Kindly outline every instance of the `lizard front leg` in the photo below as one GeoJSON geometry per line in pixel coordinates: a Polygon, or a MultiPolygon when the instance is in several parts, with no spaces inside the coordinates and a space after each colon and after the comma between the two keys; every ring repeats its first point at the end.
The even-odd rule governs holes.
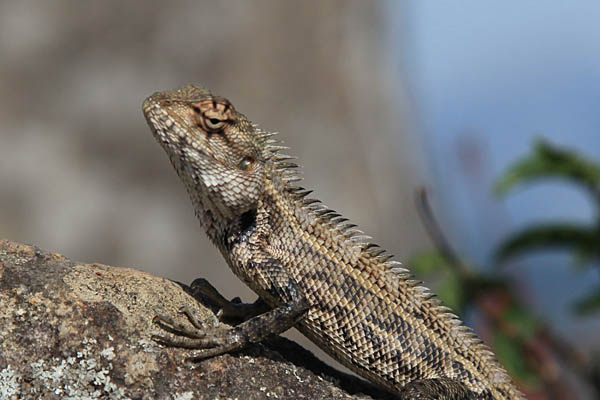
{"type": "MultiPolygon", "coordinates": [[[[183,310],[191,325],[185,326],[176,323],[169,316],[159,315],[155,317],[154,322],[162,328],[174,334],[173,336],[153,335],[154,340],[170,346],[185,348],[195,350],[187,355],[187,360],[198,360],[242,349],[249,344],[259,342],[272,335],[281,333],[292,327],[297,321],[305,315],[309,308],[309,304],[303,294],[299,291],[297,283],[287,275],[283,269],[273,260],[269,260],[268,267],[261,271],[268,272],[271,292],[276,293],[278,298],[285,299],[284,304],[269,311],[253,317],[234,327],[226,329],[211,330],[198,321],[187,309],[183,310]]],[[[255,268],[261,268],[261,265],[254,265],[255,268]]]]}
{"type": "Polygon", "coordinates": [[[190,286],[182,285],[185,291],[193,297],[199,302],[210,307],[215,312],[218,319],[232,325],[235,325],[248,319],[266,312],[272,309],[260,297],[253,303],[243,303],[238,296],[232,300],[228,300],[209,282],[203,278],[198,278],[193,281],[190,286]]]}

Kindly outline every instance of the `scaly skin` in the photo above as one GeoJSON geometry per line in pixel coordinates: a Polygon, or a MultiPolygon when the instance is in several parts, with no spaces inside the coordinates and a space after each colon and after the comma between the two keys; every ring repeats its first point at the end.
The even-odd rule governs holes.
{"type": "MultiPolygon", "coordinates": [[[[236,275],[252,288],[269,307],[268,311],[254,316],[230,330],[210,332],[190,317],[191,328],[171,327],[178,336],[157,338],[166,344],[190,348],[190,358],[200,359],[236,350],[294,326],[330,355],[363,377],[406,399],[523,399],[491,351],[425,288],[412,279],[409,272],[377,246],[367,242],[362,234],[343,218],[317,201],[306,197],[309,192],[293,183],[300,180],[290,157],[279,153],[283,149],[268,132],[260,130],[226,100],[192,85],[174,90],[156,93],[144,101],[143,111],[157,141],[161,144],[186,187],[202,226],[236,275]]],[[[174,325],[169,317],[163,315],[157,319],[164,325],[174,325]]]]}

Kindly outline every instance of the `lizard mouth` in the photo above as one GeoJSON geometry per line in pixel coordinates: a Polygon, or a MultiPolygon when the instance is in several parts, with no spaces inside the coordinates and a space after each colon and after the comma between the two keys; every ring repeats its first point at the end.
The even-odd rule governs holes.
{"type": "Polygon", "coordinates": [[[189,170],[180,166],[186,162],[195,166],[196,170],[193,175],[194,186],[198,187],[205,165],[216,165],[220,163],[211,150],[206,135],[195,126],[189,126],[189,121],[177,112],[170,112],[171,108],[181,108],[186,106],[187,100],[176,101],[168,97],[168,93],[158,92],[143,101],[142,110],[155,139],[163,148],[179,174],[190,174],[189,170]]]}
{"type": "Polygon", "coordinates": [[[147,122],[156,140],[170,153],[170,146],[180,146],[181,140],[173,129],[174,124],[172,119],[165,114],[161,113],[159,103],[154,101],[152,98],[148,98],[144,103],[143,111],[147,122]]]}
{"type": "Polygon", "coordinates": [[[165,112],[165,107],[172,106],[176,103],[164,98],[164,93],[158,92],[147,98],[143,103],[142,109],[147,122],[150,127],[155,138],[162,146],[167,146],[166,150],[169,152],[179,148],[190,147],[202,155],[206,155],[201,146],[191,135],[192,130],[186,128],[186,122],[182,118],[178,118],[177,114],[165,112]]]}

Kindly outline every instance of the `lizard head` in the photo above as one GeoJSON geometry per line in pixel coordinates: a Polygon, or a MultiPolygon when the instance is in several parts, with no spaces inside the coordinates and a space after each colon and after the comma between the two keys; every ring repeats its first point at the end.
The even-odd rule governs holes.
{"type": "Polygon", "coordinates": [[[203,223],[210,223],[205,218],[230,221],[255,208],[264,190],[265,164],[269,156],[265,150],[263,134],[242,114],[236,111],[228,100],[212,95],[208,90],[189,85],[175,90],[155,93],[143,102],[143,111],[155,137],[167,153],[178,174],[183,181],[196,207],[196,212],[203,223]]]}

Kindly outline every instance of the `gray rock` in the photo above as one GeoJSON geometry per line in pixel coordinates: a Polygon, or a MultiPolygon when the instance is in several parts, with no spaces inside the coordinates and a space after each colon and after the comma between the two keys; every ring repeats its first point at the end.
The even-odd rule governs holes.
{"type": "Polygon", "coordinates": [[[185,304],[203,321],[212,327],[220,324],[211,310],[198,303],[174,282],[131,269],[94,264],[80,264],[54,253],[43,251],[31,246],[0,240],[0,399],[7,399],[154,399],[338,399],[369,398],[364,393],[377,397],[386,396],[370,385],[354,377],[335,371],[294,343],[278,337],[265,344],[256,345],[236,354],[229,354],[195,363],[183,362],[184,350],[160,346],[151,339],[152,334],[163,333],[151,322],[156,313],[178,316],[183,324],[187,320],[177,312],[185,304]]]}

